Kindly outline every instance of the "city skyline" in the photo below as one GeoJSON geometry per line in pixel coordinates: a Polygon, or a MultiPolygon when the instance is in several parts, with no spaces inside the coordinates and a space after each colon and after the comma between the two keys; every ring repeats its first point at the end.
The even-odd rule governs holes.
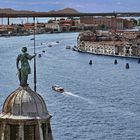
{"type": "Polygon", "coordinates": [[[140,12],[139,8],[140,2],[140,1],[136,0],[135,1],[131,0],[94,0],[87,0],[85,4],[85,0],[77,0],[79,1],[71,0],[67,1],[63,0],[45,0],[41,1],[37,0],[16,0],[0,0],[1,5],[0,8],[11,8],[17,10],[28,10],[40,12],[44,11],[45,12],[53,10],[60,10],[66,8],[73,8],[80,12],[115,12],[140,12]]]}

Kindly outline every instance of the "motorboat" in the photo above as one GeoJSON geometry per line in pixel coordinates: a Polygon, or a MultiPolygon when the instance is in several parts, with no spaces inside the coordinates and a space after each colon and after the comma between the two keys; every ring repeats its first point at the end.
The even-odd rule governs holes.
{"type": "Polygon", "coordinates": [[[64,92],[64,88],[63,88],[58,85],[54,85],[53,84],[52,89],[57,92],[62,93],[64,92]]]}

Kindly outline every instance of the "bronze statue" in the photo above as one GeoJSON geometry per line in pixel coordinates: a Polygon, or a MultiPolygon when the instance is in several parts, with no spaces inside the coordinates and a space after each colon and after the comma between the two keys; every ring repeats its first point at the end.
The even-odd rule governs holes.
{"type": "Polygon", "coordinates": [[[22,53],[18,55],[16,62],[17,70],[18,68],[18,73],[20,84],[20,86],[28,86],[27,79],[28,81],[28,74],[31,74],[31,70],[28,60],[30,60],[36,56],[37,55],[34,55],[32,56],[27,53],[27,49],[28,48],[24,47],[21,49],[22,53]],[[19,61],[21,65],[19,68],[19,61]]]}

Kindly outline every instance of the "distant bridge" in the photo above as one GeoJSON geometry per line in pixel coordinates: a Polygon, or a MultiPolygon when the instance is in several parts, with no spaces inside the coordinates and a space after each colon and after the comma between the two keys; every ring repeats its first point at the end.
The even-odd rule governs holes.
{"type": "Polygon", "coordinates": [[[2,13],[1,11],[0,16],[0,18],[12,18],[27,17],[76,17],[91,16],[107,16],[122,17],[140,17],[140,12],[120,12],[104,13],[56,13],[40,12],[26,12],[22,13],[24,12],[19,13],[21,12],[17,13],[19,12],[13,13],[15,12],[9,13],[2,13]]]}

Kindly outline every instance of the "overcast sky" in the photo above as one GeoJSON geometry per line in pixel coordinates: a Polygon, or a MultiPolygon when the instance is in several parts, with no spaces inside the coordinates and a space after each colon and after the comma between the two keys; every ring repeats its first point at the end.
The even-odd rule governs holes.
{"type": "Polygon", "coordinates": [[[73,8],[79,11],[80,12],[114,12],[112,11],[121,12],[140,12],[140,0],[0,0],[0,8],[12,8],[18,10],[26,10],[39,11],[43,11],[58,10],[66,8],[73,8]]]}

